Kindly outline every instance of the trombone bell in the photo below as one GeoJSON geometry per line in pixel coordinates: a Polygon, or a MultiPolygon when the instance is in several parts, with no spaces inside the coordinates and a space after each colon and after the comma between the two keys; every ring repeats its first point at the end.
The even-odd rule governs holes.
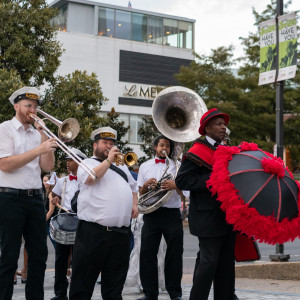
{"type": "Polygon", "coordinates": [[[58,129],[58,135],[60,139],[64,142],[69,142],[76,138],[80,130],[80,126],[78,121],[77,120],[73,118],[69,118],[62,122],[58,129]]]}

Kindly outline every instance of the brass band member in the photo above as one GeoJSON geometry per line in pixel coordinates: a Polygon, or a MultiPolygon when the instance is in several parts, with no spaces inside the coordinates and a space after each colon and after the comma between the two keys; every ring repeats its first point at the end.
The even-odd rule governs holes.
{"type": "MultiPolygon", "coordinates": [[[[65,210],[71,211],[71,201],[75,193],[79,189],[79,185],[77,179],[77,173],[78,165],[70,156],[66,156],[66,160],[68,176],[63,177],[58,180],[52,191],[52,205],[60,204],[65,210]]],[[[69,257],[71,253],[73,245],[67,245],[61,244],[57,242],[55,249],[55,278],[54,287],[55,297],[52,297],[51,300],[68,300],[67,294],[68,282],[66,276],[68,268],[69,257]]],[[[72,151],[82,159],[86,159],[88,157],[78,149],[71,148],[72,151]]],[[[65,213],[63,210],[60,212],[65,213]]]]}
{"type": "Polygon", "coordinates": [[[32,125],[34,121],[30,114],[36,114],[40,99],[39,91],[34,87],[23,87],[12,94],[9,99],[16,112],[13,119],[3,122],[0,126],[0,239],[1,250],[0,269],[0,299],[12,299],[14,278],[20,251],[22,234],[25,240],[28,257],[28,269],[25,293],[26,299],[44,299],[44,292],[43,287],[47,256],[47,238],[45,209],[42,194],[41,170],[50,171],[54,165],[54,157],[53,153],[56,147],[55,139],[48,139],[38,124],[35,129],[32,125]]]}
{"type": "Polygon", "coordinates": [[[189,226],[191,234],[198,237],[200,250],[198,266],[195,270],[193,284],[190,296],[191,300],[208,300],[212,282],[214,282],[214,300],[229,300],[236,299],[234,293],[234,279],[235,275],[234,271],[235,263],[234,251],[235,237],[235,233],[232,226],[225,222],[225,213],[220,209],[220,204],[206,186],[206,181],[210,178],[210,174],[212,170],[213,156],[214,152],[218,145],[222,144],[226,133],[226,126],[229,121],[229,115],[221,112],[214,108],[205,113],[201,119],[199,133],[207,137],[203,140],[197,140],[187,154],[179,170],[175,181],[178,188],[190,190],[189,226]]]}
{"type": "MultiPolygon", "coordinates": [[[[157,256],[160,243],[162,236],[164,237],[167,247],[165,258],[165,285],[171,299],[181,299],[182,293],[181,285],[182,273],[183,235],[183,228],[180,209],[181,205],[181,199],[179,195],[176,191],[164,205],[155,211],[143,216],[144,224],[142,228],[140,262],[140,272],[141,282],[145,296],[139,299],[148,300],[157,300],[159,292],[158,287],[158,273],[157,256]]],[[[139,191],[141,195],[145,194],[151,186],[156,184],[163,174],[166,167],[165,160],[165,152],[170,158],[174,147],[173,141],[163,136],[159,136],[154,141],[154,146],[155,158],[148,160],[140,166],[138,180],[139,191]]],[[[162,188],[166,190],[175,190],[176,186],[174,180],[167,180],[162,183],[162,188]]],[[[176,169],[174,161],[170,159],[170,166],[167,173],[175,175],[176,169]]]]}
{"type": "Polygon", "coordinates": [[[117,138],[117,132],[109,127],[102,127],[93,132],[91,137],[93,141],[93,157],[83,161],[95,171],[97,178],[95,182],[80,166],[77,173],[80,186],[80,192],[77,200],[79,221],[73,253],[72,276],[69,299],[91,299],[99,273],[101,272],[101,291],[103,299],[122,299],[122,292],[129,264],[130,240],[129,226],[131,217],[136,218],[138,214],[137,205],[137,185],[126,165],[115,166],[113,162],[120,150],[114,144],[117,138]]]}

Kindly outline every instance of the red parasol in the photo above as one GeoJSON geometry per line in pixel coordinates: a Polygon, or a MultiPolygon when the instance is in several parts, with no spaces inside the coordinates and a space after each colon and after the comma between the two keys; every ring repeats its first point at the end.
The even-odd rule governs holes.
{"type": "Polygon", "coordinates": [[[217,193],[222,209],[226,214],[226,218],[227,222],[233,225],[235,230],[239,231],[261,242],[272,244],[289,242],[300,236],[300,195],[299,191],[300,187],[299,183],[294,180],[292,174],[284,165],[282,160],[258,148],[257,144],[244,142],[238,147],[219,146],[214,155],[214,161],[212,174],[207,184],[213,194],[217,193]]]}

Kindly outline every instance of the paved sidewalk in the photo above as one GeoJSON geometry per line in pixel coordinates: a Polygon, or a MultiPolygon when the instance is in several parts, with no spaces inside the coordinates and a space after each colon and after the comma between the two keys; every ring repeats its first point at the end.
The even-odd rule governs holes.
{"type": "MultiPolygon", "coordinates": [[[[300,300],[300,281],[280,280],[260,279],[236,278],[236,293],[240,300],[264,300],[266,299],[271,300],[275,299],[282,300],[300,300]]],[[[45,300],[50,300],[54,295],[53,291],[54,279],[54,270],[49,268],[46,272],[45,281],[45,300]]],[[[183,297],[185,300],[189,299],[189,295],[191,287],[192,278],[192,274],[185,274],[182,281],[183,293],[183,297]]],[[[13,300],[25,300],[24,291],[25,285],[20,283],[20,277],[18,277],[18,282],[15,286],[13,300]]],[[[126,300],[133,300],[143,295],[138,293],[138,290],[134,288],[124,288],[123,299],[126,300]]],[[[100,285],[96,284],[92,300],[101,300],[100,285]]],[[[165,300],[169,299],[167,292],[162,292],[159,297],[159,300],[165,300]]],[[[209,300],[213,300],[213,296],[211,292],[209,300]]]]}

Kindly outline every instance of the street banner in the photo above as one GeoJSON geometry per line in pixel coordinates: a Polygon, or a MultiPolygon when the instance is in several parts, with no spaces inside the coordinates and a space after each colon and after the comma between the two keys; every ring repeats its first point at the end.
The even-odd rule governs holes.
{"type": "Polygon", "coordinates": [[[296,13],[294,12],[289,14],[278,17],[279,43],[279,66],[278,77],[277,81],[281,81],[287,79],[294,78],[296,74],[297,64],[297,34],[296,17],[296,13]]]}
{"type": "Polygon", "coordinates": [[[259,24],[260,28],[259,27],[260,37],[260,64],[259,81],[259,85],[261,85],[275,82],[276,72],[277,55],[276,42],[277,42],[276,35],[276,22],[275,18],[270,20],[266,21],[259,24]]]}

